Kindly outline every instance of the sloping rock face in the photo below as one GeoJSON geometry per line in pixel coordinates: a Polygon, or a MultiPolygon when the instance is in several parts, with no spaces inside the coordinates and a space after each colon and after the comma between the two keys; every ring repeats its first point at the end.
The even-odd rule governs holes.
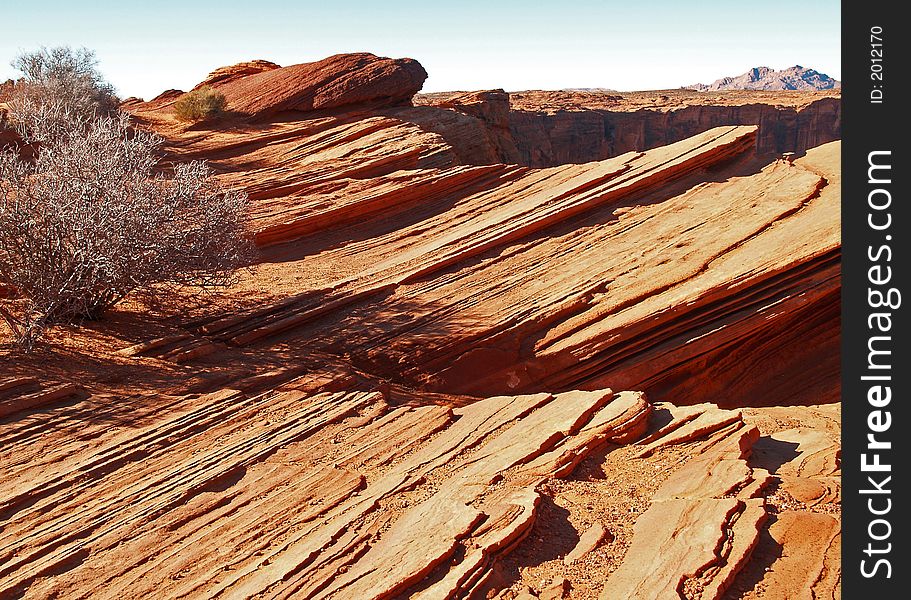
{"type": "Polygon", "coordinates": [[[697,84],[687,87],[694,90],[701,91],[746,90],[779,90],[800,91],[837,89],[841,87],[841,82],[815,70],[797,65],[779,71],[763,66],[754,68],[739,76],[721,78],[710,84],[697,84]]]}
{"type": "MultiPolygon", "coordinates": [[[[492,397],[455,407],[425,402],[389,403],[389,396],[376,391],[342,391],[354,382],[332,373],[311,373],[262,390],[263,377],[235,381],[236,387],[182,395],[147,394],[140,405],[124,412],[74,386],[26,378],[0,380],[0,435],[5,478],[0,482],[1,553],[0,592],[4,597],[124,597],[422,598],[515,597],[532,587],[543,599],[555,580],[579,598],[648,599],[676,596],[707,600],[733,596],[758,567],[771,599],[791,594],[788,578],[799,572],[802,592],[838,594],[837,519],[794,506],[784,510],[766,498],[778,479],[752,462],[751,453],[767,439],[738,412],[702,405],[682,409],[669,405],[652,406],[641,393],[606,390],[492,397]],[[511,574],[517,558],[564,543],[540,537],[561,522],[553,519],[554,509],[565,506],[571,524],[564,551],[540,555],[526,574],[511,574]],[[574,561],[563,560],[574,539],[582,543],[589,509],[612,528],[574,561]],[[764,523],[772,535],[793,550],[771,568],[749,562],[754,549],[764,552],[764,523]],[[618,482],[577,476],[592,462],[622,474],[624,489],[638,487],[636,495],[617,495],[618,482]],[[589,577],[614,563],[610,577],[589,577]]],[[[794,461],[779,461],[782,472],[808,464],[806,451],[794,461]]]]}
{"type": "Polygon", "coordinates": [[[399,114],[444,137],[459,155],[461,161],[470,164],[510,163],[527,164],[518,146],[510,122],[511,116],[509,94],[502,89],[465,93],[447,97],[432,108],[424,106],[399,114]]]}
{"type": "Polygon", "coordinates": [[[510,109],[509,94],[502,89],[467,93],[448,98],[436,106],[451,108],[463,113],[479,118],[494,127],[509,129],[509,113],[510,109]]]}
{"type": "MultiPolygon", "coordinates": [[[[255,202],[252,215],[258,243],[268,247],[304,238],[306,259],[283,258],[286,245],[265,252],[286,267],[299,260],[301,270],[329,268],[337,275],[294,297],[201,325],[196,333],[219,343],[242,346],[294,340],[351,357],[361,368],[408,385],[444,392],[477,395],[541,390],[597,389],[618,381],[625,389],[646,389],[655,400],[715,402],[722,405],[814,403],[837,400],[839,275],[838,144],[825,145],[792,163],[754,158],[755,127],[718,128],[676,144],[600,162],[538,170],[512,166],[447,166],[442,141],[431,137],[408,153],[368,158],[334,146],[377,149],[378,135],[402,135],[392,120],[328,126],[305,144],[298,138],[251,146],[247,154],[225,139],[239,159],[225,157],[222,167],[237,172],[225,178],[248,189],[255,202]],[[405,174],[394,170],[421,162],[434,168],[405,174]],[[361,167],[328,166],[339,153],[361,167]],[[771,351],[779,358],[772,365],[765,358],[771,351]],[[276,165],[312,166],[298,171],[276,165]]],[[[220,154],[209,135],[200,141],[214,157],[220,154]]],[[[291,136],[301,125],[283,124],[280,130],[291,136]]]]}
{"type": "Polygon", "coordinates": [[[214,72],[203,82],[217,89],[227,97],[229,110],[256,117],[264,117],[285,111],[308,111],[332,109],[342,107],[372,107],[410,105],[410,100],[421,88],[428,74],[418,62],[409,58],[397,59],[383,58],[367,53],[335,55],[316,62],[273,68],[271,63],[259,62],[247,63],[214,72]]]}
{"type": "MultiPolygon", "coordinates": [[[[0,367],[0,598],[374,598],[727,598],[838,597],[839,575],[839,143],[827,143],[788,160],[755,151],[762,132],[754,125],[718,126],[670,144],[592,162],[537,168],[502,161],[503,96],[497,91],[462,97],[447,107],[342,105],[330,110],[291,110],[192,126],[176,122],[168,106],[180,92],[128,105],[140,124],[164,136],[169,160],[207,159],[222,181],[249,193],[249,224],[260,249],[258,263],[210,305],[177,305],[173,316],[157,319],[142,309],[129,321],[74,343],[75,351],[0,367]],[[482,151],[491,164],[471,162],[482,151]]],[[[236,89],[285,70],[277,67],[221,84],[236,89]]]]}

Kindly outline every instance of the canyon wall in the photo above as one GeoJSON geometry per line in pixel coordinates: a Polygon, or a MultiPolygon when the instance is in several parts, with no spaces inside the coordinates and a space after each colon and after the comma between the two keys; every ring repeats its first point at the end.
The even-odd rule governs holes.
{"type": "Polygon", "coordinates": [[[642,109],[631,112],[603,110],[560,111],[553,113],[512,110],[509,115],[510,130],[522,164],[538,167],[600,160],[632,151],[641,151],[676,142],[715,127],[734,125],[759,125],[756,153],[804,152],[808,149],[840,138],[841,104],[838,98],[822,98],[803,108],[755,104],[736,106],[693,106],[667,111],[642,109]]]}
{"type": "MultiPolygon", "coordinates": [[[[602,160],[633,151],[642,151],[677,142],[718,126],[755,125],[759,127],[755,150],[757,154],[802,153],[811,148],[839,139],[841,126],[841,99],[836,96],[811,96],[791,92],[790,97],[756,94],[752,97],[667,96],[662,92],[639,92],[628,95],[589,94],[566,92],[524,92],[511,95],[501,90],[453,94],[433,94],[417,97],[417,103],[472,117],[483,122],[487,130],[485,143],[491,148],[484,153],[475,153],[476,164],[487,163],[490,156],[497,156],[500,161],[535,167],[545,167],[602,160]]],[[[456,149],[464,135],[447,136],[448,131],[440,130],[456,149]]],[[[453,120],[436,118],[437,123],[453,120]]]]}

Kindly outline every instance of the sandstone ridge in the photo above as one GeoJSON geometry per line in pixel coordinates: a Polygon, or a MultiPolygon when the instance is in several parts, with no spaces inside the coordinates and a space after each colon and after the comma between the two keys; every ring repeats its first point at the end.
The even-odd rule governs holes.
{"type": "Polygon", "coordinates": [[[170,106],[182,91],[124,104],[138,124],[163,136],[167,161],[207,160],[221,182],[249,194],[248,221],[260,254],[230,288],[201,299],[170,290],[155,307],[131,297],[102,322],[49,330],[50,348],[0,365],[0,598],[119,598],[123,597],[392,599],[396,598],[769,600],[839,596],[840,143],[810,120],[794,126],[806,149],[785,157],[760,148],[788,110],[805,111],[816,102],[776,106],[732,93],[722,99],[612,94],[610,115],[556,107],[577,96],[469,91],[410,104],[425,75],[416,63],[360,54],[284,68],[257,61],[216,70],[206,81],[229,98],[234,115],[193,125],[177,121],[170,106]],[[539,115],[551,147],[516,129],[518,113],[539,115]],[[572,154],[578,120],[591,119],[590,138],[616,141],[572,154]],[[751,112],[763,115],[759,122],[737,123],[751,112]]]}
{"type": "Polygon", "coordinates": [[[422,66],[416,61],[408,58],[394,59],[379,57],[368,53],[337,54],[319,61],[283,67],[264,61],[254,61],[216,70],[202,83],[215,88],[226,96],[229,109],[248,116],[263,117],[285,111],[309,111],[331,109],[342,107],[374,107],[408,105],[412,97],[420,90],[427,75],[422,66]]]}

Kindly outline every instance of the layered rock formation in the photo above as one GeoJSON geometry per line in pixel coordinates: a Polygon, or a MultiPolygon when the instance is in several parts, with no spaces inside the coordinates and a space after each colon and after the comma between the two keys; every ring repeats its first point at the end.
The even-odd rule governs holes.
{"type": "Polygon", "coordinates": [[[192,88],[195,90],[205,86],[219,86],[252,75],[280,68],[280,65],[267,60],[254,60],[244,62],[229,66],[221,67],[213,71],[201,82],[192,88]]]}
{"type": "Polygon", "coordinates": [[[229,110],[256,117],[265,117],[283,111],[306,111],[332,109],[341,107],[410,105],[410,100],[421,88],[428,74],[419,63],[411,59],[389,59],[365,53],[332,56],[316,62],[280,67],[266,61],[254,61],[214,71],[201,85],[210,85],[226,96],[229,110]]]}
{"type": "Polygon", "coordinates": [[[625,111],[587,110],[554,113],[513,111],[510,116],[511,135],[520,151],[520,162],[534,166],[548,166],[570,162],[584,162],[603,159],[631,151],[640,151],[676,142],[717,126],[751,124],[760,127],[755,149],[758,154],[769,153],[800,152],[840,138],[840,100],[836,98],[821,98],[801,108],[756,103],[732,106],[697,106],[674,108],[664,110],[642,109],[631,112],[625,111]]]}
{"type": "MultiPolygon", "coordinates": [[[[441,139],[414,137],[410,152],[387,144],[384,159],[369,159],[353,148],[377,149],[375,140],[398,134],[397,122],[365,120],[321,130],[309,144],[291,135],[303,126],[283,125],[288,141],[273,133],[268,147],[256,142],[238,160],[225,158],[222,166],[238,173],[227,179],[246,185],[254,200],[253,225],[262,246],[305,238],[301,269],[329,267],[340,276],[274,304],[203,324],[194,333],[214,342],[241,345],[305,335],[309,344],[331,351],[343,351],[363,369],[431,390],[479,395],[523,390],[597,388],[618,380],[628,389],[647,389],[656,400],[694,397],[726,405],[832,401],[837,397],[837,330],[830,326],[838,311],[838,146],[824,146],[793,163],[753,159],[754,127],[720,128],[676,144],[597,163],[537,170],[502,165],[438,167],[405,175],[395,169],[443,160],[441,139]],[[801,372],[806,384],[768,389],[773,372],[786,381],[801,372]],[[355,170],[328,161],[340,152],[360,166],[355,170]],[[282,169],[280,179],[267,179],[277,166],[293,161],[301,170],[282,169]],[[771,344],[780,357],[772,368],[763,361],[771,344]],[[784,249],[788,236],[813,241],[784,249]],[[376,330],[377,315],[388,315],[382,328],[376,330]],[[810,347],[798,340],[817,339],[810,347]]],[[[175,357],[201,343],[195,336],[167,349],[175,357]]],[[[209,136],[201,140],[215,157],[220,154],[209,136]]]]}
{"type": "MultiPolygon", "coordinates": [[[[627,473],[659,473],[644,485],[648,507],[629,524],[601,514],[620,537],[588,544],[567,567],[562,559],[538,568],[556,569],[574,597],[652,599],[680,593],[687,598],[721,598],[744,569],[768,519],[791,530],[828,517],[795,509],[780,513],[763,499],[771,475],[746,461],[760,434],[741,414],[704,405],[683,410],[661,405],[651,420],[652,407],[640,393],[602,391],[493,397],[455,408],[434,404],[390,404],[382,393],[333,391],[351,382],[313,373],[259,393],[228,389],[181,396],[148,395],[128,416],[102,397],[76,396],[64,385],[33,393],[39,381],[0,381],[0,406],[13,407],[0,418],[5,476],[0,484],[1,552],[0,591],[4,597],[93,597],[146,596],[320,598],[451,598],[477,596],[512,598],[527,579],[511,580],[496,566],[541,545],[539,534],[554,503],[572,498],[598,501],[601,487],[569,476],[596,455],[623,462],[627,473]],[[591,588],[573,573],[623,556],[610,577],[591,588]]],[[[809,542],[799,564],[825,564],[825,573],[809,583],[817,591],[837,583],[837,555],[809,542]]],[[[772,576],[764,583],[774,590],[790,589],[772,576]]],[[[238,388],[258,389],[251,379],[236,382],[238,388]]],[[[543,598],[548,586],[532,583],[543,598]]]]}
{"type": "Polygon", "coordinates": [[[488,125],[491,146],[502,160],[538,167],[602,160],[631,151],[641,151],[676,142],[718,126],[735,125],[758,125],[759,133],[755,148],[758,154],[800,152],[840,138],[840,99],[836,92],[800,94],[790,98],[780,93],[728,92],[723,96],[706,98],[695,92],[672,90],[651,93],[523,92],[506,95],[485,92],[472,94],[432,94],[416,98],[419,104],[444,108],[477,118],[488,125]],[[503,123],[504,104],[510,106],[507,124],[503,123]]]}
{"type": "Polygon", "coordinates": [[[838,541],[839,147],[829,142],[788,161],[759,151],[764,129],[748,123],[709,128],[711,118],[666,134],[685,139],[596,161],[532,168],[514,134],[514,115],[502,90],[459,95],[427,107],[408,103],[423,77],[410,62],[355,54],[290,68],[250,62],[217,71],[209,79],[243,116],[193,127],[174,120],[170,106],[180,91],[126,105],[141,125],[163,134],[170,160],[207,159],[223,181],[250,194],[249,222],[260,250],[258,264],[210,306],[179,306],[174,318],[106,332],[100,342],[80,341],[62,363],[39,357],[44,378],[27,377],[28,360],[3,368],[0,388],[0,596],[37,598],[129,596],[283,598],[781,598],[798,584],[817,596],[838,594],[838,541]],[[102,358],[80,360],[86,347],[102,358]]]}

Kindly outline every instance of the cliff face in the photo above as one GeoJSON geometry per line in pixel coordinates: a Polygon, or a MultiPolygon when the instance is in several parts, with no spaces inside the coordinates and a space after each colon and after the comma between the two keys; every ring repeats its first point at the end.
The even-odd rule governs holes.
{"type": "Polygon", "coordinates": [[[825,97],[804,108],[799,108],[753,104],[738,106],[694,106],[665,111],[643,109],[632,112],[615,112],[604,110],[563,111],[552,114],[517,111],[510,112],[510,132],[522,163],[537,167],[601,160],[631,151],[641,151],[676,142],[717,126],[740,125],[759,125],[756,153],[804,152],[808,149],[840,138],[841,103],[839,99],[825,97]]]}
{"type": "Polygon", "coordinates": [[[507,112],[508,126],[503,126],[503,104],[509,105],[509,96],[500,91],[496,95],[486,92],[439,97],[432,95],[419,101],[441,109],[456,111],[480,120],[487,125],[490,148],[485,155],[498,155],[502,161],[537,167],[602,160],[631,151],[641,151],[677,142],[718,126],[759,125],[755,149],[757,154],[792,152],[802,153],[809,149],[840,138],[841,101],[838,97],[820,97],[801,103],[785,97],[770,95],[767,103],[762,96],[746,102],[740,97],[733,103],[727,98],[699,98],[697,103],[687,103],[688,97],[679,100],[657,92],[651,94],[650,102],[633,101],[620,95],[573,93],[522,93],[520,101],[507,112]],[[537,100],[546,106],[546,110],[533,110],[528,106],[537,100]],[[471,104],[461,99],[471,96],[471,104]]]}

